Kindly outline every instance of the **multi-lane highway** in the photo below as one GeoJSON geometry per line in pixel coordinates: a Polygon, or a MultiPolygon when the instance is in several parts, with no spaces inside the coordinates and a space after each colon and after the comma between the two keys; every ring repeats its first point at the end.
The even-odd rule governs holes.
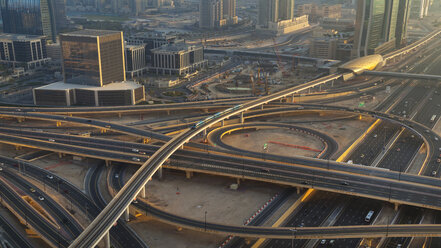
{"type": "MultiPolygon", "coordinates": [[[[88,247],[96,245],[105,235],[156,171],[171,157],[186,161],[184,169],[214,171],[228,175],[236,175],[241,173],[243,177],[289,185],[374,198],[388,201],[438,209],[441,209],[441,183],[433,178],[416,176],[402,173],[416,153],[409,153],[398,162],[393,151],[400,152],[402,148],[407,151],[416,151],[424,142],[426,146],[429,164],[433,167],[435,153],[440,146],[439,136],[431,132],[426,126],[404,118],[408,117],[404,109],[409,113],[418,108],[419,104],[410,104],[397,112],[400,116],[391,115],[378,112],[338,107],[318,107],[323,111],[329,109],[382,119],[381,127],[391,126],[390,134],[385,131],[387,140],[395,135],[400,126],[406,128],[383,159],[379,161],[379,166],[399,172],[310,158],[293,157],[289,159],[273,155],[268,157],[271,161],[261,161],[250,158],[248,162],[237,163],[233,157],[220,153],[211,158],[195,160],[196,151],[190,156],[189,151],[177,150],[186,146],[190,146],[201,149],[213,149],[201,144],[189,143],[192,138],[223,120],[239,115],[238,120],[243,123],[244,112],[285,97],[291,97],[295,94],[340,78],[342,74],[332,74],[304,84],[278,92],[272,95],[250,100],[199,122],[191,128],[172,138],[156,132],[137,129],[112,123],[83,118],[38,113],[33,109],[5,109],[1,116],[69,122],[111,130],[144,138],[152,138],[166,143],[161,147],[144,147],[146,154],[133,153],[133,149],[127,148],[117,142],[112,142],[99,146],[96,141],[88,143],[89,140],[48,133],[41,134],[15,129],[4,130],[0,136],[1,142],[22,146],[41,148],[58,152],[98,158],[108,161],[122,161],[142,164],[142,166],[88,227],[70,246],[75,247],[88,247]]],[[[311,223],[297,219],[291,225],[301,221],[295,232],[288,228],[241,227],[226,226],[209,223],[206,228],[211,231],[254,237],[287,238],[301,238],[336,237],[337,233],[344,237],[374,237],[383,236],[385,231],[390,237],[408,235],[418,236],[425,232],[427,236],[439,235],[440,226],[436,225],[403,226],[333,227],[307,228],[311,223]]],[[[201,227],[201,223],[162,212],[149,206],[150,213],[174,224],[197,229],[201,227]]],[[[281,109],[262,110],[254,116],[270,115],[270,112],[289,113],[290,108],[281,109]]],[[[313,225],[319,225],[328,217],[327,211],[322,211],[313,225]]],[[[374,154],[378,154],[377,149],[368,154],[367,163],[374,163],[374,154]]],[[[400,52],[412,51],[424,41],[420,41],[400,52]]],[[[426,98],[428,91],[422,90],[414,94],[422,99],[426,98]]],[[[190,103],[175,106],[174,110],[196,106],[190,103]]],[[[395,53],[384,57],[386,61],[392,60],[399,54],[395,53]]],[[[89,191],[94,192],[94,198],[100,199],[99,192],[90,187],[89,191]]],[[[375,147],[385,148],[385,142],[376,142],[375,147]]],[[[353,223],[344,221],[339,218],[336,223],[347,225],[353,223]]],[[[356,208],[350,201],[344,208],[351,209],[356,208]]],[[[117,112],[121,109],[111,108],[106,111],[117,112]]],[[[53,110],[64,114],[67,109],[53,110]]],[[[349,220],[354,218],[343,212],[342,216],[347,216],[349,220]]],[[[2,185],[6,194],[9,192],[6,185],[2,185]]],[[[434,33],[427,39],[433,39],[438,33],[434,33]]],[[[82,109],[77,109],[76,113],[86,113],[82,109]]],[[[100,177],[93,171],[95,180],[100,177]]],[[[256,154],[248,154],[249,157],[257,157],[256,154]]],[[[357,154],[362,158],[367,154],[357,154]]],[[[209,106],[217,103],[210,101],[209,106]]],[[[24,189],[30,185],[23,184],[24,189]]],[[[132,148],[138,146],[131,143],[132,148]]],[[[311,198],[311,203],[317,199],[311,198]]],[[[325,202],[333,201],[328,198],[325,202]]]]}

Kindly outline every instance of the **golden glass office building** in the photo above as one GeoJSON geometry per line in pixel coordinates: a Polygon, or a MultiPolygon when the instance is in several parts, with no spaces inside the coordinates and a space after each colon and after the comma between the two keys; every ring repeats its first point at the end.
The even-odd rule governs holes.
{"type": "Polygon", "coordinates": [[[115,82],[126,81],[125,72],[125,68],[123,38],[123,33],[118,31],[98,30],[81,30],[60,35],[60,39],[63,59],[63,71],[64,81],[67,83],[101,86],[115,82]]]}

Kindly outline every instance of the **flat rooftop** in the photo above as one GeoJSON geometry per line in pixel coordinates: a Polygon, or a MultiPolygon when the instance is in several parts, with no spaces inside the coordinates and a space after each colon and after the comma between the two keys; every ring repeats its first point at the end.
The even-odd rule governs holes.
{"type": "Polygon", "coordinates": [[[93,37],[104,36],[108,35],[117,34],[121,33],[121,31],[108,30],[104,30],[86,29],[82,29],[84,30],[80,30],[67,33],[63,33],[62,35],[69,36],[89,37],[93,37]]]}
{"type": "Polygon", "coordinates": [[[104,86],[103,87],[87,85],[77,84],[64,83],[63,81],[59,81],[61,82],[57,82],[36,88],[36,89],[41,90],[59,90],[80,89],[84,89],[96,91],[120,90],[130,90],[139,88],[141,85],[133,81],[127,81],[115,83],[111,83],[104,86]]]}
{"type": "Polygon", "coordinates": [[[33,35],[19,34],[1,33],[0,34],[0,40],[11,40],[28,41],[32,41],[40,39],[45,39],[45,37],[40,35],[33,35]]]}
{"type": "Polygon", "coordinates": [[[202,46],[194,45],[189,45],[185,43],[181,43],[167,44],[157,48],[153,49],[151,50],[153,51],[168,52],[172,52],[189,51],[194,50],[201,47],[202,46]]]}

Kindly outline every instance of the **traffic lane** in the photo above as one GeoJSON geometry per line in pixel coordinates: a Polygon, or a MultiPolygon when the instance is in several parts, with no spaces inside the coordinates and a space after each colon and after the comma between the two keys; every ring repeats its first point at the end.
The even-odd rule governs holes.
{"type": "MultiPolygon", "coordinates": [[[[395,223],[398,224],[418,224],[423,216],[423,210],[419,208],[407,206],[403,206],[401,211],[395,223]]],[[[399,244],[403,247],[407,247],[411,240],[411,238],[409,237],[399,237],[397,238],[390,238],[385,241],[385,243],[384,247],[387,248],[396,248],[399,244]]]]}
{"type": "Polygon", "coordinates": [[[20,176],[10,172],[7,169],[2,171],[2,176],[25,192],[29,192],[32,188],[35,192],[27,193],[31,198],[45,208],[46,211],[56,220],[58,225],[62,227],[63,233],[68,238],[72,239],[78,236],[83,230],[77,221],[59,205],[49,196],[30,183],[20,176]],[[43,197],[44,200],[41,200],[40,197],[43,197]]]}
{"type": "MultiPolygon", "coordinates": [[[[134,247],[132,248],[146,247],[145,243],[138,237],[134,231],[129,228],[127,224],[124,220],[119,219],[115,223],[117,224],[111,228],[110,231],[111,236],[117,237],[117,239],[112,239],[113,242],[117,242],[119,247],[134,247]]],[[[107,205],[107,204],[101,194],[99,186],[99,181],[102,174],[104,170],[103,166],[100,166],[95,168],[95,169],[92,173],[91,180],[88,182],[91,184],[86,186],[89,187],[89,191],[96,204],[102,209],[107,205]]]]}
{"type": "Polygon", "coordinates": [[[1,214],[0,216],[0,225],[2,229],[6,232],[8,242],[17,247],[24,248],[33,248],[33,247],[26,238],[21,235],[1,214]]]}
{"type": "MultiPolygon", "coordinates": [[[[50,172],[33,165],[29,163],[23,162],[19,162],[23,165],[21,166],[26,165],[25,170],[28,175],[32,176],[37,179],[44,178],[48,174],[49,174],[58,180],[53,180],[47,181],[47,185],[55,189],[64,192],[68,192],[66,196],[70,197],[75,204],[86,213],[86,215],[93,219],[99,214],[101,210],[79,189],[72,185],[67,181],[61,178],[50,172]],[[61,184],[59,180],[61,180],[61,184]]],[[[112,245],[118,247],[142,247],[136,237],[135,238],[128,228],[125,228],[126,223],[123,223],[117,227],[112,228],[110,232],[111,235],[112,245]]],[[[0,157],[0,161],[9,164],[13,168],[17,169],[17,161],[13,159],[1,156],[0,157]]]]}
{"type": "MultiPolygon", "coordinates": [[[[290,217],[284,226],[285,227],[309,227],[320,226],[332,212],[334,208],[334,206],[338,203],[340,199],[337,194],[333,193],[325,192],[314,192],[301,206],[301,208],[290,217]]],[[[308,240],[303,239],[297,240],[292,244],[292,240],[280,239],[272,239],[263,247],[270,248],[285,248],[294,247],[299,248],[303,247],[308,240]]]]}
{"type": "Polygon", "coordinates": [[[410,162],[416,154],[423,143],[421,139],[415,136],[410,132],[405,129],[398,139],[387,153],[383,158],[378,165],[378,167],[383,168],[387,168],[394,171],[405,172],[410,164],[410,162]]]}
{"type": "MultiPolygon", "coordinates": [[[[375,219],[382,207],[382,202],[376,200],[372,200],[364,198],[352,197],[350,200],[348,205],[337,219],[333,226],[340,226],[363,225],[368,225],[375,219]],[[369,211],[374,211],[374,215],[372,216],[370,221],[366,221],[365,218],[369,211]]],[[[331,240],[323,239],[319,241],[316,247],[324,248],[330,246],[331,244],[336,247],[357,247],[357,246],[361,239],[334,239],[331,243],[331,240]]]]}
{"type": "Polygon", "coordinates": [[[12,206],[16,212],[23,216],[32,227],[36,228],[41,235],[55,246],[59,246],[66,247],[70,244],[68,241],[58,233],[58,230],[55,230],[53,226],[49,224],[41,217],[39,213],[32,209],[28,204],[24,203],[24,200],[14,192],[0,179],[0,193],[3,200],[8,202],[8,204],[12,206]]]}
{"type": "MultiPolygon", "coordinates": [[[[330,171],[307,170],[311,175],[311,171],[313,175],[312,179],[310,175],[304,175],[303,179],[309,180],[313,185],[317,179],[315,177],[323,176],[323,173],[330,174],[337,178],[345,179],[349,180],[349,177],[334,172],[330,170],[330,171]]],[[[373,186],[378,187],[378,183],[385,183],[385,181],[381,179],[371,178],[367,179],[363,176],[352,175],[351,180],[354,180],[354,176],[359,181],[368,181],[372,182],[369,187],[373,186]]],[[[429,196],[433,196],[433,191],[438,189],[426,188],[418,185],[412,186],[414,187],[409,187],[410,189],[419,190],[419,193],[425,193],[429,195],[429,196]]],[[[111,157],[115,158],[119,156],[114,153],[107,152],[101,151],[94,151],[95,155],[99,155],[107,158],[111,157]]],[[[390,195],[393,199],[396,195],[395,194],[396,182],[389,182],[391,189],[389,190],[391,193],[390,195]]],[[[74,147],[70,150],[76,152],[82,152],[87,151],[87,149],[74,147]]],[[[271,169],[271,174],[281,174],[286,175],[286,171],[281,171],[279,172],[275,169],[271,169]]],[[[131,155],[122,155],[118,158],[124,157],[128,162],[132,159],[131,155]]],[[[429,204],[434,203],[434,201],[426,202],[430,199],[423,199],[423,204],[429,204]]],[[[358,191],[355,192],[361,193],[365,193],[369,190],[362,190],[362,192],[358,191]]],[[[334,180],[333,184],[343,183],[341,182],[336,182],[334,180]]],[[[354,191],[350,186],[348,191],[354,191]]],[[[48,143],[49,145],[53,145],[57,146],[57,144],[48,143]]],[[[291,174],[294,168],[291,165],[291,174]]],[[[413,199],[415,198],[411,196],[406,198],[413,199]]],[[[297,169],[305,169],[298,167],[297,169]]],[[[398,192],[401,190],[397,190],[398,192]]],[[[384,191],[384,189],[381,190],[384,191]]]]}
{"type": "MultiPolygon", "coordinates": [[[[289,162],[293,162],[292,158],[286,158],[282,159],[278,156],[275,156],[267,155],[270,159],[283,160],[289,160],[289,162]]],[[[324,163],[323,162],[319,163],[321,162],[311,163],[313,162],[309,159],[308,163],[311,165],[322,165],[322,167],[324,163]]],[[[328,167],[330,163],[332,167],[334,164],[329,162],[325,162],[325,163],[328,167]]],[[[303,162],[305,161],[300,158],[296,158],[297,161],[303,162]]],[[[411,179],[416,179],[415,182],[423,182],[419,179],[413,178],[411,179]]],[[[380,116],[384,116],[383,114],[377,113],[376,114],[380,116]]],[[[342,108],[337,107],[333,107],[337,109],[341,109],[342,108]]],[[[369,113],[373,111],[362,111],[369,113]]],[[[361,168],[350,168],[353,169],[357,169],[359,170],[361,168]]],[[[427,183],[427,182],[426,178],[423,183],[427,183]]],[[[408,180],[408,176],[406,176],[402,179],[407,178],[408,180]]],[[[421,127],[413,127],[418,129],[421,127]]],[[[398,178],[398,174],[397,176],[394,178],[398,178]]],[[[309,106],[313,106],[315,105],[311,105],[309,106]]],[[[402,120],[405,121],[406,123],[406,120],[402,120]]],[[[412,126],[414,126],[413,123],[412,126]]],[[[360,112],[359,110],[358,112],[360,112]]],[[[423,131],[422,133],[424,133],[423,131]]]]}

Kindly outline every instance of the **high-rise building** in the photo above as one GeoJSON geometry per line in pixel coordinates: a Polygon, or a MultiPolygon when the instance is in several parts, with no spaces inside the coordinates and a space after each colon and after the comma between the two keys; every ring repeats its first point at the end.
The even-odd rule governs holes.
{"type": "Polygon", "coordinates": [[[238,18],[236,15],[236,0],[223,0],[223,15],[224,19],[226,19],[228,24],[237,24],[238,20],[238,18]]]}
{"type": "Polygon", "coordinates": [[[410,9],[411,1],[413,0],[400,0],[399,3],[397,19],[397,23],[395,31],[396,33],[396,47],[400,48],[406,45],[407,24],[410,16],[410,9]]]}
{"type": "Polygon", "coordinates": [[[60,35],[60,39],[63,57],[63,74],[65,82],[98,86],[102,86],[113,82],[126,81],[125,72],[124,49],[123,37],[122,32],[117,31],[97,30],[81,30],[60,35]]]}
{"type": "Polygon", "coordinates": [[[0,6],[3,23],[3,31],[6,33],[40,35],[45,35],[50,41],[56,42],[56,24],[54,3],[53,0],[1,0],[0,6]]]}
{"type": "Polygon", "coordinates": [[[57,34],[61,29],[67,26],[68,22],[67,23],[66,12],[66,0],[54,0],[55,19],[56,26],[57,30],[57,34]]]}
{"type": "Polygon", "coordinates": [[[411,3],[411,17],[417,19],[421,19],[427,16],[429,7],[431,4],[430,0],[412,0],[411,3]]]}
{"type": "Polygon", "coordinates": [[[199,10],[200,14],[199,23],[199,27],[202,28],[218,28],[226,25],[227,21],[224,17],[224,13],[223,8],[224,7],[223,0],[202,0],[200,1],[199,10]]]}
{"type": "Polygon", "coordinates": [[[406,10],[408,10],[408,4],[404,3],[409,0],[358,0],[355,34],[354,41],[354,48],[353,57],[358,57],[373,54],[381,54],[394,49],[397,43],[397,35],[400,34],[399,43],[405,35],[404,33],[407,25],[406,10]]]}
{"type": "Polygon", "coordinates": [[[268,27],[270,22],[276,23],[280,21],[288,20],[292,20],[294,17],[294,0],[259,0],[258,13],[258,25],[262,27],[268,27]]]}
{"type": "Polygon", "coordinates": [[[373,54],[382,54],[401,46],[405,45],[408,17],[409,19],[410,4],[411,0],[358,0],[356,23],[355,31],[353,57],[358,57],[373,54]]]}

